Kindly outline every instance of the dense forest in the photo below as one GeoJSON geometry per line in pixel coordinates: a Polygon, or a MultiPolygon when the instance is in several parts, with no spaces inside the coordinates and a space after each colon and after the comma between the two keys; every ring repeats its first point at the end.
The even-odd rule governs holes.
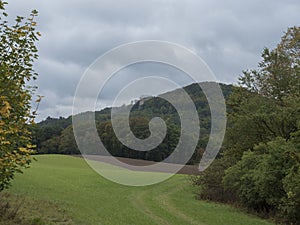
{"type": "MultiPolygon", "coordinates": [[[[180,135],[180,119],[174,107],[160,96],[165,95],[177,96],[178,89],[155,97],[142,98],[138,100],[133,105],[121,106],[124,107],[132,107],[130,117],[130,126],[136,137],[142,139],[146,138],[150,135],[149,126],[149,120],[155,117],[160,117],[166,122],[167,128],[167,132],[163,142],[154,149],[147,151],[138,151],[130,149],[122,144],[117,138],[114,133],[110,119],[111,115],[111,108],[106,108],[95,113],[95,118],[98,132],[102,142],[109,152],[114,156],[131,158],[155,161],[161,161],[170,155],[176,147],[178,143],[180,135]]],[[[37,146],[37,153],[42,154],[54,153],[57,154],[78,154],[80,153],[76,144],[73,132],[71,116],[67,118],[48,118],[34,126],[33,131],[34,141],[37,146]]],[[[206,97],[200,88],[198,84],[192,84],[184,88],[194,102],[199,115],[201,130],[198,145],[189,163],[192,164],[200,161],[201,154],[205,148],[207,143],[210,131],[210,111],[206,97]]],[[[232,91],[232,85],[220,84],[225,99],[228,99],[232,91]]],[[[93,149],[86,149],[86,154],[97,154],[93,149]]],[[[88,132],[83,138],[89,138],[88,132]]],[[[211,83],[205,83],[201,85],[208,85],[211,83]]]]}

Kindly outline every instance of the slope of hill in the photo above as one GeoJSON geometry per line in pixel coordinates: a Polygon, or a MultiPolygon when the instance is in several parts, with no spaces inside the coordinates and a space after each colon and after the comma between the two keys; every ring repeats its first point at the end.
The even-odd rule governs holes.
{"type": "MultiPolygon", "coordinates": [[[[143,139],[150,135],[148,124],[151,118],[156,117],[160,117],[167,123],[167,133],[165,139],[159,146],[152,150],[147,152],[141,152],[130,149],[122,144],[115,136],[110,119],[111,108],[106,108],[95,113],[95,118],[97,122],[97,127],[100,138],[104,145],[110,152],[114,156],[156,161],[160,161],[166,158],[176,148],[180,135],[180,119],[175,108],[168,102],[159,96],[168,95],[177,96],[178,89],[155,97],[152,97],[138,101],[132,106],[130,117],[130,123],[132,131],[137,137],[143,139]]],[[[46,120],[39,123],[33,129],[35,143],[37,146],[38,153],[63,154],[80,154],[75,141],[71,124],[72,121],[71,116],[67,118],[60,118],[56,119],[48,117],[46,120]]],[[[203,92],[197,84],[192,84],[183,88],[189,94],[195,105],[199,115],[201,129],[200,131],[201,135],[199,139],[198,145],[192,158],[189,163],[192,164],[198,162],[207,142],[210,131],[210,110],[205,96],[203,92]]],[[[232,85],[220,84],[225,99],[227,100],[232,90],[232,85]]],[[[94,150],[90,149],[85,153],[94,154],[94,150]]],[[[84,138],[89,138],[88,133],[84,138]]],[[[179,103],[182,100],[178,99],[179,103]]]]}

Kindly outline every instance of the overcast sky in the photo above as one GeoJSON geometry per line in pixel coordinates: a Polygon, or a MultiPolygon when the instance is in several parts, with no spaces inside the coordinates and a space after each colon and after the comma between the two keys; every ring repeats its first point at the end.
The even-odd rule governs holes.
{"type": "MultiPolygon", "coordinates": [[[[97,58],[107,51],[119,45],[129,42],[145,40],[160,40],[174,42],[191,49],[203,59],[213,71],[218,81],[225,83],[234,83],[244,69],[257,67],[261,52],[264,47],[274,48],[287,28],[294,25],[299,25],[300,19],[300,0],[230,0],[226,1],[214,0],[189,0],[183,1],[149,0],[145,1],[139,0],[110,1],[94,0],[53,0],[49,1],[23,0],[10,0],[7,9],[11,17],[18,15],[28,15],[33,8],[39,10],[38,30],[43,34],[38,44],[40,57],[35,66],[39,76],[38,80],[35,84],[39,87],[38,93],[45,96],[40,106],[38,120],[51,116],[54,117],[71,115],[72,105],[75,90],[79,80],[89,65],[97,58]]],[[[105,96],[108,99],[112,98],[111,90],[116,90],[126,85],[126,79],[115,79],[111,83],[105,96]]],[[[122,72],[124,74],[132,72],[137,78],[140,70],[160,71],[160,67],[148,65],[122,72]]],[[[104,100],[102,106],[110,104],[104,100]]],[[[182,86],[189,82],[183,81],[182,86]]]]}

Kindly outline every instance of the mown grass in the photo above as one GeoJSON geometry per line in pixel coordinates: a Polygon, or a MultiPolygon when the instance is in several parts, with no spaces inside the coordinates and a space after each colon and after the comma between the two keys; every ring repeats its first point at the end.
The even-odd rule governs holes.
{"type": "MultiPolygon", "coordinates": [[[[14,196],[16,195],[23,196],[29,199],[26,206],[28,210],[23,212],[24,218],[41,218],[41,224],[83,224],[124,225],[152,225],[156,224],[177,225],[193,224],[204,225],[267,225],[272,223],[244,213],[234,208],[223,205],[195,200],[193,189],[185,175],[176,175],[164,182],[155,185],[142,187],[131,187],[117,184],[103,178],[91,169],[83,159],[69,156],[57,155],[42,155],[36,157],[38,161],[33,163],[31,168],[25,171],[25,174],[17,176],[12,186],[8,191],[14,196]],[[33,207],[39,210],[29,211],[33,207]]],[[[140,173],[145,176],[151,176],[151,173],[140,173]]],[[[107,165],[104,166],[107,169],[107,165]]]]}

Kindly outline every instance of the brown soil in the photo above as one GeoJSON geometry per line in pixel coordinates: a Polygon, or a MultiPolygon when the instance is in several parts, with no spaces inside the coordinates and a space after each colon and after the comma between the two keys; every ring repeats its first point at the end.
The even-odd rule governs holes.
{"type": "MultiPolygon", "coordinates": [[[[114,158],[121,162],[126,163],[128,166],[123,166],[128,169],[133,169],[129,166],[135,166],[141,167],[136,170],[150,172],[169,172],[165,169],[167,168],[162,169],[158,168],[153,168],[149,169],[144,167],[147,166],[152,165],[157,163],[158,162],[144,160],[127,158],[117,157],[104,156],[96,155],[85,155],[84,158],[91,160],[93,160],[111,164],[113,165],[120,166],[111,159],[114,158]]],[[[177,174],[185,174],[194,175],[199,174],[198,168],[197,165],[184,165],[183,168],[178,171],[177,174]]],[[[172,168],[176,167],[176,164],[164,163],[164,165],[172,171],[172,168]]],[[[81,155],[75,155],[73,156],[80,157],[84,157],[81,155]]]]}

